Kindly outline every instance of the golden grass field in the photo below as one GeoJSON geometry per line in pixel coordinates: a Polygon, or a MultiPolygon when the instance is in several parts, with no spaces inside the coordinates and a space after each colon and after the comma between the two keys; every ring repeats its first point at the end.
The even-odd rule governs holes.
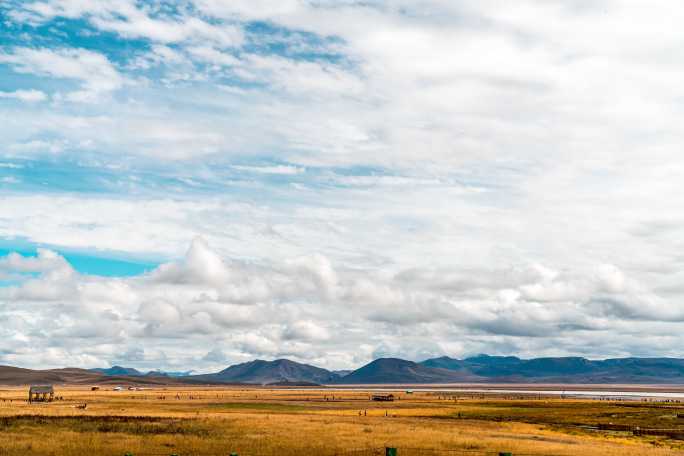
{"type": "Polygon", "coordinates": [[[401,392],[395,402],[372,402],[366,392],[245,388],[187,387],[158,388],[141,391],[94,391],[81,387],[56,387],[56,392],[63,400],[47,404],[27,404],[25,388],[0,388],[0,456],[41,455],[67,456],[86,455],[124,455],[127,451],[135,455],[228,455],[232,452],[247,456],[335,455],[351,449],[398,447],[400,455],[420,454],[410,448],[477,450],[489,454],[508,451],[518,455],[608,455],[623,456],[684,454],[684,441],[661,436],[635,436],[630,432],[598,431],[582,427],[608,423],[655,428],[684,428],[684,419],[677,418],[677,413],[684,413],[684,404],[678,404],[537,398],[456,395],[416,392],[410,395],[401,392]]]}

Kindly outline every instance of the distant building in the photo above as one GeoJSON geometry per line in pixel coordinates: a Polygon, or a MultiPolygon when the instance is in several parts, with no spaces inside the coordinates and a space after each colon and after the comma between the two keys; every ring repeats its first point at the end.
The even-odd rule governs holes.
{"type": "Polygon", "coordinates": [[[372,398],[373,401],[394,401],[395,398],[393,394],[388,394],[390,395],[373,395],[372,398]]]}
{"type": "Polygon", "coordinates": [[[54,399],[54,389],[52,385],[32,385],[29,389],[29,398],[28,396],[29,403],[36,402],[52,402],[54,399]]]}

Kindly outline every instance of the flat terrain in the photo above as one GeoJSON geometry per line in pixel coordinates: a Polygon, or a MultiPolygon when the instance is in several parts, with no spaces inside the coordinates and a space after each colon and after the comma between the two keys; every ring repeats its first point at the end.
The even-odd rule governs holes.
{"type": "Polygon", "coordinates": [[[401,455],[426,454],[461,454],[418,452],[415,448],[449,450],[471,450],[473,455],[504,451],[519,455],[684,455],[684,440],[679,440],[679,428],[684,439],[684,404],[663,402],[584,400],[517,395],[510,396],[455,393],[402,392],[394,402],[371,402],[369,392],[215,387],[156,387],[139,391],[92,390],[82,387],[56,387],[56,394],[64,399],[48,404],[27,404],[25,387],[0,387],[0,456],[39,455],[69,456],[96,455],[123,455],[127,452],[137,455],[227,455],[231,452],[256,456],[333,455],[356,449],[397,446],[401,455]],[[637,426],[652,435],[633,435],[637,426]]]}

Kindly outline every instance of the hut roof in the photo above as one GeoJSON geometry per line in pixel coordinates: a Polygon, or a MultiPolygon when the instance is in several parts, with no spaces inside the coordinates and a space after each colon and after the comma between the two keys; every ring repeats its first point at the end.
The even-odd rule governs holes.
{"type": "Polygon", "coordinates": [[[45,393],[53,393],[54,389],[52,385],[34,385],[30,386],[30,393],[44,394],[45,393]]]}

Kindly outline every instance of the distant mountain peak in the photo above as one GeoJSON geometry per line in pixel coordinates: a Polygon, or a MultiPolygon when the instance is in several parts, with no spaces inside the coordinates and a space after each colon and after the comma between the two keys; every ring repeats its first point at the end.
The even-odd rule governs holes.
{"type": "Polygon", "coordinates": [[[288,359],[281,358],[272,361],[256,360],[232,365],[218,373],[200,377],[223,382],[267,384],[282,383],[314,383],[319,384],[330,383],[337,379],[339,375],[325,369],[293,361],[288,359]]]}
{"type": "Polygon", "coordinates": [[[137,369],[124,367],[117,365],[115,365],[109,368],[99,368],[89,369],[90,371],[102,374],[106,376],[119,376],[140,377],[144,376],[149,377],[180,377],[189,376],[193,371],[169,372],[162,371],[158,369],[144,373],[137,369]]]}
{"type": "Polygon", "coordinates": [[[144,374],[138,370],[134,368],[128,368],[116,365],[109,368],[101,368],[89,369],[93,372],[98,372],[108,376],[143,376],[144,374]]]}
{"type": "Polygon", "coordinates": [[[470,380],[459,373],[439,368],[428,367],[415,362],[396,358],[381,358],[373,361],[345,376],[336,381],[337,383],[344,384],[394,384],[446,383],[450,383],[470,380]]]}
{"type": "Polygon", "coordinates": [[[416,362],[399,358],[389,357],[384,358],[379,358],[372,361],[367,365],[376,365],[380,364],[391,365],[413,365],[417,364],[416,362]]]}
{"type": "Polygon", "coordinates": [[[466,361],[471,360],[479,360],[483,361],[498,360],[509,360],[513,361],[516,360],[520,361],[520,358],[513,356],[490,355],[490,354],[480,354],[466,358],[465,359],[466,361]]]}

